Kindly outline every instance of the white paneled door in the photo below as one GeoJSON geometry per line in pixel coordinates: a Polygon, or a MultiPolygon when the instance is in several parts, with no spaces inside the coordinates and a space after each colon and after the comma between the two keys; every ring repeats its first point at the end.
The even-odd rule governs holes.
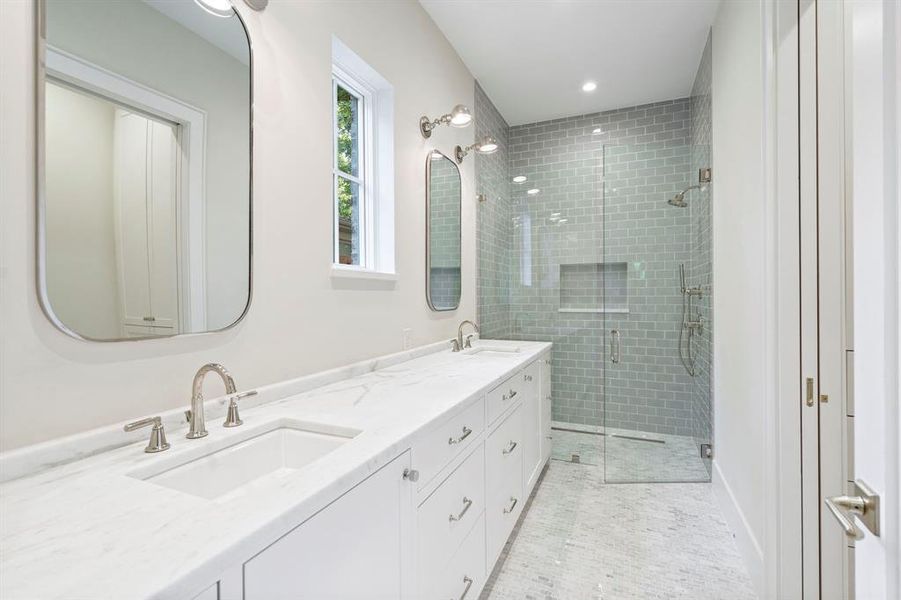
{"type": "Polygon", "coordinates": [[[880,498],[878,535],[862,526],[860,518],[854,521],[864,536],[854,543],[854,594],[857,600],[887,600],[901,598],[901,557],[899,553],[899,499],[901,495],[901,457],[899,453],[899,320],[899,263],[899,174],[901,170],[899,139],[899,63],[901,59],[901,9],[896,0],[851,0],[846,3],[845,16],[849,26],[846,38],[849,142],[849,172],[853,205],[854,423],[853,479],[867,484],[880,498]]]}

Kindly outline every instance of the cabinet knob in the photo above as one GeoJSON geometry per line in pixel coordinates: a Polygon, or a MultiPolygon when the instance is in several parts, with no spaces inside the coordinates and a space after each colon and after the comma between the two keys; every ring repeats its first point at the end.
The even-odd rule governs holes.
{"type": "Polygon", "coordinates": [[[419,479],[419,471],[414,469],[405,468],[403,472],[403,479],[413,482],[417,482],[419,479]]]}

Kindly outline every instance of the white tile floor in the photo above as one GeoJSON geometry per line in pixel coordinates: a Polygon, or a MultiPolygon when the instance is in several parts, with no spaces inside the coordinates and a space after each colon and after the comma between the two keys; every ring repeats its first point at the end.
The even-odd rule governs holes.
{"type": "Polygon", "coordinates": [[[552,461],[482,595],[482,600],[649,600],[751,600],[756,597],[729,530],[717,506],[709,483],[606,484],[600,467],[552,461]]]}

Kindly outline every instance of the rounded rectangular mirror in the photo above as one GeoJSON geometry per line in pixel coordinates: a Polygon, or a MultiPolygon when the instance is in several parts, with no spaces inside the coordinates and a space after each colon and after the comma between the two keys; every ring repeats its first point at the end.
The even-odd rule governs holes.
{"type": "Polygon", "coordinates": [[[427,255],[426,294],[428,305],[434,311],[449,311],[458,308],[461,296],[461,178],[456,162],[437,150],[429,152],[426,162],[426,202],[427,224],[426,237],[427,255]]]}
{"type": "Polygon", "coordinates": [[[251,286],[251,49],[245,27],[235,10],[211,11],[195,1],[145,0],[41,0],[38,4],[40,24],[38,118],[38,287],[44,310],[56,325],[74,337],[104,341],[155,337],[220,330],[235,324],[248,309],[251,286]]]}

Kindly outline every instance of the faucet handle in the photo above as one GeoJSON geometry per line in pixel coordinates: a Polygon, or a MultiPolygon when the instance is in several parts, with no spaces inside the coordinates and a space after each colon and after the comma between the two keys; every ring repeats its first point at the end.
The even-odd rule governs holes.
{"type": "Polygon", "coordinates": [[[474,334],[470,334],[466,336],[464,345],[464,349],[471,348],[472,348],[472,339],[474,336],[474,334]]]}
{"type": "Polygon", "coordinates": [[[450,341],[452,345],[452,352],[460,352],[461,350],[460,344],[458,340],[456,338],[452,338],[450,341]]]}
{"type": "Polygon", "coordinates": [[[161,452],[170,448],[170,444],[167,442],[162,421],[160,416],[155,416],[142,419],[125,425],[123,429],[127,432],[133,431],[143,427],[152,426],[149,442],[144,451],[147,453],[154,453],[161,452]]]}
{"type": "Polygon", "coordinates": [[[243,392],[230,396],[227,412],[227,416],[223,426],[227,428],[236,427],[243,424],[238,411],[237,400],[250,396],[258,395],[256,390],[248,390],[250,391],[243,392]]]}

